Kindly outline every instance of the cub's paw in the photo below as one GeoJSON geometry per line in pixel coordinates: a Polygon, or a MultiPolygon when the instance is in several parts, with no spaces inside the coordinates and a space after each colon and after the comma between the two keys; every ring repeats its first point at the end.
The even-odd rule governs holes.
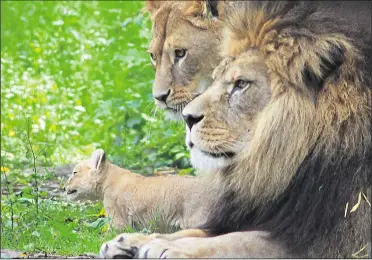
{"type": "Polygon", "coordinates": [[[143,245],[147,243],[155,238],[157,234],[146,235],[138,233],[124,233],[119,235],[114,239],[105,243],[101,246],[100,253],[100,258],[124,258],[129,259],[134,257],[138,252],[139,248],[143,245]]]}
{"type": "Polygon", "coordinates": [[[155,258],[159,259],[172,258],[191,258],[195,257],[193,255],[188,253],[183,249],[179,248],[176,246],[170,241],[165,240],[161,239],[156,239],[142,246],[138,251],[134,258],[155,258]]]}

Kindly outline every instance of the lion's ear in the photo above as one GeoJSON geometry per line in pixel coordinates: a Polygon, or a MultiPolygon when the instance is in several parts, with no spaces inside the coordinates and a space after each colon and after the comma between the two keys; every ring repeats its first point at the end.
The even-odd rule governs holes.
{"type": "Polygon", "coordinates": [[[329,39],[317,42],[316,44],[307,50],[309,52],[305,61],[301,73],[303,84],[312,92],[316,93],[323,88],[325,82],[329,77],[333,75],[337,75],[338,71],[345,60],[345,53],[348,46],[347,42],[329,39]]]}
{"type": "Polygon", "coordinates": [[[94,151],[89,160],[88,159],[88,164],[91,168],[96,169],[98,170],[102,168],[102,167],[106,161],[106,158],[105,153],[103,149],[99,149],[95,151],[94,151]]]}
{"type": "Polygon", "coordinates": [[[153,16],[160,8],[165,2],[166,1],[150,0],[146,0],[146,2],[144,10],[150,13],[151,16],[153,16]]]}

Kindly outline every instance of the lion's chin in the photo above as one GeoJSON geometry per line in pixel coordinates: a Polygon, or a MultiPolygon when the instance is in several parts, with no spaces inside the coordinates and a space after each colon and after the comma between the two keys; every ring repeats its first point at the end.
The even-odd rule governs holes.
{"type": "Polygon", "coordinates": [[[220,169],[225,167],[232,163],[232,159],[228,156],[213,156],[200,150],[195,147],[193,147],[190,152],[190,156],[191,162],[194,168],[201,170],[209,171],[212,170],[220,169]]]}

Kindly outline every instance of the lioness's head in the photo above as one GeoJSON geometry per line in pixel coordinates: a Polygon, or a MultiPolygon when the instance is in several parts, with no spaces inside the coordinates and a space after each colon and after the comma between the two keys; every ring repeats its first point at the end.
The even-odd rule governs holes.
{"type": "Polygon", "coordinates": [[[81,162],[76,165],[73,170],[72,176],[68,180],[65,186],[65,190],[67,198],[71,200],[96,200],[100,198],[100,193],[99,189],[103,179],[105,175],[105,153],[102,149],[98,149],[93,153],[89,159],[81,162]]]}
{"type": "Polygon", "coordinates": [[[205,1],[147,1],[146,6],[146,10],[150,13],[153,24],[152,30],[153,36],[148,50],[155,73],[155,80],[153,86],[153,96],[157,106],[168,111],[168,116],[172,119],[180,119],[181,112],[185,105],[202,92],[212,83],[211,76],[214,67],[219,64],[220,58],[218,51],[220,36],[221,22],[212,16],[210,9],[205,1]]]}

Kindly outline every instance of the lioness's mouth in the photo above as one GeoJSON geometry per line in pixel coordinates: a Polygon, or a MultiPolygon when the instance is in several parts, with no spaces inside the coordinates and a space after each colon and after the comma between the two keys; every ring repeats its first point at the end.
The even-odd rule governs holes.
{"type": "Polygon", "coordinates": [[[178,113],[178,110],[170,107],[166,107],[166,110],[174,113],[178,113]]]}
{"type": "Polygon", "coordinates": [[[204,153],[214,158],[219,158],[223,157],[227,158],[231,158],[236,155],[235,154],[234,152],[215,153],[214,153],[202,151],[204,153]]]}
{"type": "Polygon", "coordinates": [[[77,190],[71,190],[67,191],[67,194],[72,194],[77,192],[77,190]]]}
{"type": "Polygon", "coordinates": [[[173,103],[170,107],[167,103],[166,110],[171,111],[175,113],[180,113],[187,104],[187,102],[179,102],[181,103],[174,104],[173,103]]]}

